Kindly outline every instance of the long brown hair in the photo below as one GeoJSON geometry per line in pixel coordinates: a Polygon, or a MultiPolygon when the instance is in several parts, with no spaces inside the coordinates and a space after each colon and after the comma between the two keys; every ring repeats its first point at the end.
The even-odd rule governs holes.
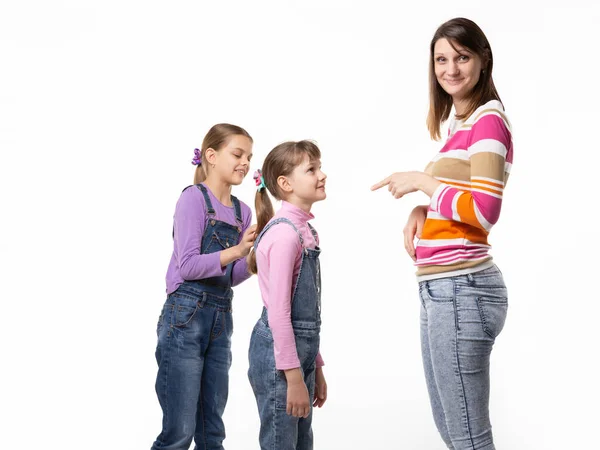
{"type": "Polygon", "coordinates": [[[254,141],[247,131],[238,126],[226,123],[221,123],[213,126],[204,137],[201,148],[201,156],[202,164],[197,166],[194,176],[194,184],[198,184],[204,181],[208,174],[208,169],[206,159],[206,151],[209,147],[218,152],[222,147],[226,146],[230,138],[237,135],[241,135],[247,137],[252,142],[254,141]]]}
{"type": "Polygon", "coordinates": [[[501,101],[492,78],[493,58],[491,47],[485,35],[478,25],[466,18],[456,18],[448,21],[439,26],[432,39],[430,45],[429,89],[430,105],[427,120],[427,126],[432,139],[437,140],[441,139],[440,127],[443,122],[448,119],[453,105],[452,98],[438,83],[435,72],[434,46],[439,39],[445,38],[456,51],[455,44],[463,46],[480,57],[482,64],[482,71],[478,82],[471,93],[466,111],[455,117],[460,120],[468,117],[480,106],[491,100],[501,101]]]}
{"type": "MultiPolygon", "coordinates": [[[[296,167],[302,162],[306,154],[310,160],[321,159],[321,152],[314,142],[308,140],[296,141],[298,142],[291,141],[280,144],[270,151],[264,161],[262,168],[262,175],[267,188],[257,191],[255,199],[255,208],[257,216],[257,225],[256,236],[260,235],[265,226],[274,217],[274,209],[268,193],[278,200],[282,200],[283,194],[280,188],[277,181],[280,176],[289,176],[296,167]]],[[[255,250],[248,255],[248,266],[251,273],[254,274],[258,273],[255,250]]]]}

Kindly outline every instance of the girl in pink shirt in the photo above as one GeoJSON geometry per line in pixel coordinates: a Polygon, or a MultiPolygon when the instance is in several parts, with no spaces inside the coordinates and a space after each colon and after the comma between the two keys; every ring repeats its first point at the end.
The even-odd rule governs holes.
{"type": "Polygon", "coordinates": [[[313,448],[312,427],[312,406],[323,406],[327,397],[327,387],[323,373],[323,361],[319,352],[320,312],[321,296],[318,235],[308,221],[314,218],[310,211],[313,203],[326,199],[325,186],[326,175],[321,171],[320,151],[314,143],[304,140],[297,142],[286,142],[275,147],[266,157],[262,170],[254,173],[258,189],[255,202],[258,225],[254,251],[249,255],[248,264],[251,273],[257,273],[264,306],[262,314],[253,330],[249,352],[249,377],[257,402],[261,423],[259,440],[262,449],[295,450],[309,450],[313,448]],[[282,207],[275,216],[267,189],[275,199],[282,200],[282,207]]]}

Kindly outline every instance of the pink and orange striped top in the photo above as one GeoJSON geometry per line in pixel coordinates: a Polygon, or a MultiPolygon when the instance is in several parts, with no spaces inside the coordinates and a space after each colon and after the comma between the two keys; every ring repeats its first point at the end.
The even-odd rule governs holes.
{"type": "Polygon", "coordinates": [[[489,253],[488,233],[500,216],[504,188],[509,175],[513,159],[513,147],[510,126],[501,103],[494,100],[481,106],[464,121],[453,120],[450,124],[447,140],[442,149],[426,167],[425,172],[431,175],[442,183],[432,196],[425,224],[416,248],[417,277],[419,281],[479,271],[492,265],[492,257],[489,253]]]}

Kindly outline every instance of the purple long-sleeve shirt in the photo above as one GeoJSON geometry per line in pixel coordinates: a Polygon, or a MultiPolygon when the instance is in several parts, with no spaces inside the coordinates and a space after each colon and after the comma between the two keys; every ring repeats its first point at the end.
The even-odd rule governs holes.
{"type": "MultiPolygon", "coordinates": [[[[201,243],[205,228],[207,216],[207,210],[204,198],[201,191],[195,186],[191,186],[183,191],[177,203],[174,218],[174,248],[171,260],[166,275],[167,295],[173,292],[186,280],[196,280],[225,275],[225,268],[220,265],[220,252],[205,254],[200,253],[201,243]]],[[[237,226],[234,208],[223,205],[212,193],[205,184],[206,188],[215,213],[215,219],[237,226]]],[[[250,277],[245,257],[234,262],[232,273],[232,286],[238,285],[250,277]]],[[[243,225],[240,240],[246,230],[251,225],[252,213],[249,207],[240,201],[243,225]]]]}

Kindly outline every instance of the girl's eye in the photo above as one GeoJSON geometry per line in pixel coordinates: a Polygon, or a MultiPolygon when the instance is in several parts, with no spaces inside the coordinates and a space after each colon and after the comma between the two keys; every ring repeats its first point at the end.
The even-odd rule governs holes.
{"type": "Polygon", "coordinates": [[[439,57],[435,60],[439,63],[441,63],[445,62],[445,58],[443,57],[439,57]]]}
{"type": "Polygon", "coordinates": [[[465,62],[469,60],[469,57],[465,55],[461,55],[458,59],[459,59],[459,61],[465,62]]]}

